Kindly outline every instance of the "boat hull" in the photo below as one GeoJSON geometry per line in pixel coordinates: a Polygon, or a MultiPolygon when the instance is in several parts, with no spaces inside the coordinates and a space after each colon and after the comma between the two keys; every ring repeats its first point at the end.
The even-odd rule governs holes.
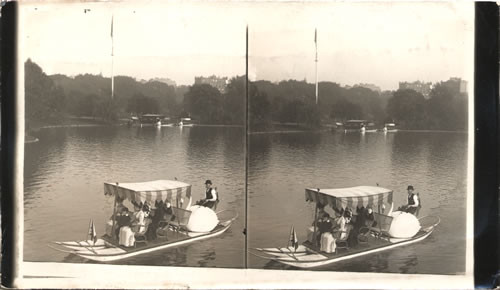
{"type": "Polygon", "coordinates": [[[111,262],[154,252],[167,249],[210,238],[218,236],[222,234],[230,228],[233,220],[231,220],[220,224],[215,230],[207,233],[187,233],[185,239],[173,241],[166,241],[162,243],[158,243],[151,247],[126,248],[114,245],[102,239],[98,239],[98,245],[93,247],[89,246],[78,246],[70,243],[76,243],[74,242],[53,242],[70,250],[69,251],[52,247],[54,249],[59,251],[73,254],[89,260],[100,262],[111,262]],[[104,242],[106,246],[102,246],[104,242]]]}
{"type": "MultiPolygon", "coordinates": [[[[306,246],[302,245],[301,251],[295,254],[270,250],[275,248],[256,248],[258,253],[249,252],[259,257],[276,261],[289,266],[306,269],[323,267],[334,263],[359,257],[387,250],[416,243],[421,241],[428,237],[433,231],[435,227],[433,225],[422,230],[413,237],[408,239],[389,239],[386,244],[361,251],[347,252],[343,254],[328,254],[316,251],[306,246]]],[[[280,248],[284,250],[288,248],[280,248]]]]}

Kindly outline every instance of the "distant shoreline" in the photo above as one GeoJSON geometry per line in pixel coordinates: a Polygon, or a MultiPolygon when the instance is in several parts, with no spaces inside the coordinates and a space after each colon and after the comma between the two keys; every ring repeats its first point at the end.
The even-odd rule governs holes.
{"type": "Polygon", "coordinates": [[[60,128],[64,128],[81,127],[90,127],[107,126],[111,126],[120,125],[118,124],[66,124],[64,125],[48,125],[39,127],[36,129],[43,129],[60,128]]]}
{"type": "Polygon", "coordinates": [[[243,128],[246,126],[242,125],[236,125],[226,124],[228,125],[222,124],[193,124],[193,127],[239,127],[243,128]]]}
{"type": "MultiPolygon", "coordinates": [[[[34,125],[31,129],[26,131],[35,132],[43,129],[64,128],[69,128],[111,126],[123,126],[127,124],[124,119],[111,122],[106,122],[102,120],[83,117],[70,117],[62,121],[61,124],[54,124],[34,125]]],[[[282,128],[284,129],[276,128],[267,130],[249,131],[249,135],[274,134],[311,133],[316,133],[335,130],[332,126],[325,125],[321,127],[313,129],[289,128],[282,128]]],[[[388,132],[392,134],[399,132],[430,133],[463,133],[468,134],[468,131],[458,130],[440,130],[398,129],[398,132],[388,132]]],[[[193,124],[193,127],[222,127],[245,128],[245,125],[227,124],[193,124]]],[[[285,127],[295,127],[291,124],[279,124],[285,127]]],[[[349,134],[356,133],[357,132],[352,132],[349,134]]],[[[339,133],[343,133],[340,130],[339,133]]],[[[30,142],[36,142],[35,140],[30,142]]]]}
{"type": "Polygon", "coordinates": [[[282,130],[262,131],[250,131],[249,134],[251,135],[270,134],[279,134],[298,133],[317,133],[329,131],[328,129],[316,129],[312,130],[282,130]]]}
{"type": "MultiPolygon", "coordinates": [[[[275,134],[298,133],[317,133],[322,132],[329,131],[333,128],[326,126],[319,129],[314,129],[280,130],[258,131],[250,131],[250,135],[269,134],[275,134]]],[[[423,130],[401,129],[396,132],[386,132],[389,134],[394,134],[400,132],[426,133],[459,133],[468,134],[468,131],[462,131],[456,130],[458,131],[448,130],[423,130]]],[[[364,134],[385,133],[381,131],[375,132],[367,132],[364,134]]],[[[354,134],[362,132],[350,132],[347,134],[354,134]]],[[[343,133],[345,132],[339,131],[337,133],[343,133]]]]}
{"type": "Polygon", "coordinates": [[[398,132],[409,132],[426,133],[466,133],[467,135],[468,131],[456,130],[421,130],[403,129],[399,129],[398,132]]]}

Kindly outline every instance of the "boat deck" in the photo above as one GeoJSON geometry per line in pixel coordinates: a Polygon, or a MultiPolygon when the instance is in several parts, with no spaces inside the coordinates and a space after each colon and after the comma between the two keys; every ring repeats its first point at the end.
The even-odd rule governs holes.
{"type": "MultiPolygon", "coordinates": [[[[408,239],[397,241],[391,240],[387,237],[377,237],[370,234],[366,236],[366,242],[359,242],[355,245],[347,248],[340,248],[337,246],[336,252],[331,253],[327,253],[320,250],[318,246],[313,245],[310,241],[304,241],[303,245],[315,252],[324,256],[328,258],[332,258],[346,256],[364,252],[381,248],[401,242],[407,241],[408,239]]],[[[421,230],[411,239],[417,239],[429,233],[421,230]]]]}
{"type": "Polygon", "coordinates": [[[189,235],[187,231],[181,230],[178,231],[168,227],[167,234],[164,236],[157,236],[157,238],[153,240],[149,240],[141,241],[143,240],[136,241],[135,246],[130,247],[126,247],[122,245],[118,245],[117,241],[106,235],[102,237],[102,239],[116,247],[128,252],[138,251],[159,246],[160,245],[164,245],[190,239],[194,237],[199,236],[211,234],[224,229],[225,227],[219,223],[213,230],[208,233],[196,233],[193,237],[193,234],[189,235]]]}

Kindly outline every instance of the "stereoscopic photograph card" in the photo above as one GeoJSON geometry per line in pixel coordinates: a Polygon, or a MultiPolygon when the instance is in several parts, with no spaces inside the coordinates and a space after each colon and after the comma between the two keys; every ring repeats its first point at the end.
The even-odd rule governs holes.
{"type": "Polygon", "coordinates": [[[35,1],[18,3],[18,71],[23,90],[16,95],[26,103],[17,116],[22,116],[22,198],[17,200],[22,211],[14,213],[21,218],[18,287],[111,288],[449,288],[473,287],[473,191],[474,17],[474,3],[453,2],[311,2],[169,1],[119,2],[35,1]]]}

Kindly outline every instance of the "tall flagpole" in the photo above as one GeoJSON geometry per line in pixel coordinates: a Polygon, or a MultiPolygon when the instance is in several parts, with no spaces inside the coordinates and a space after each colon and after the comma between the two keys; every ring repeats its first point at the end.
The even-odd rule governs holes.
{"type": "Polygon", "coordinates": [[[113,30],[113,20],[114,16],[112,16],[111,27],[111,39],[112,43],[111,52],[112,63],[111,72],[111,99],[115,98],[114,97],[114,77],[113,73],[114,61],[114,47],[113,30]]]}
{"type": "Polygon", "coordinates": [[[315,82],[316,80],[315,86],[315,90],[316,104],[318,104],[318,61],[317,44],[317,30],[315,27],[315,39],[314,37],[316,51],[315,56],[315,82]]]}

